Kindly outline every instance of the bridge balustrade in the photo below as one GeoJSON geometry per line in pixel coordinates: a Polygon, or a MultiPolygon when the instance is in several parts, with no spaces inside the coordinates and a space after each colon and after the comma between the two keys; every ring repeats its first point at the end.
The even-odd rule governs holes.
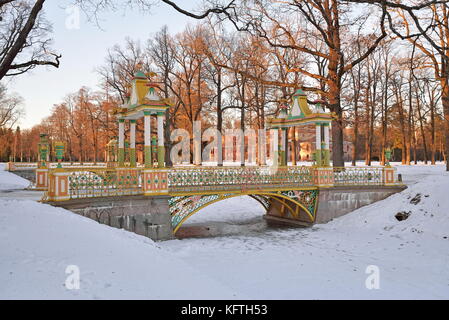
{"type": "Polygon", "coordinates": [[[173,168],[169,170],[168,179],[169,191],[175,193],[186,193],[210,191],[258,190],[296,187],[301,186],[308,187],[313,186],[313,181],[312,177],[313,171],[313,167],[301,166],[296,167],[280,167],[276,168],[270,167],[206,167],[190,168],[186,167],[180,168],[173,168]]]}
{"type": "Polygon", "coordinates": [[[343,168],[331,167],[293,166],[287,167],[178,167],[161,169],[155,168],[100,168],[96,167],[51,169],[49,189],[47,195],[49,199],[65,200],[81,198],[151,194],[148,193],[174,195],[203,194],[222,192],[240,192],[244,193],[267,190],[272,191],[314,187],[395,185],[397,181],[393,168],[383,167],[347,167],[343,168]],[[63,194],[59,198],[54,194],[63,194]]]}
{"type": "Polygon", "coordinates": [[[384,185],[384,167],[340,167],[333,167],[334,182],[334,186],[354,186],[361,185],[359,186],[376,185],[384,185]]]}

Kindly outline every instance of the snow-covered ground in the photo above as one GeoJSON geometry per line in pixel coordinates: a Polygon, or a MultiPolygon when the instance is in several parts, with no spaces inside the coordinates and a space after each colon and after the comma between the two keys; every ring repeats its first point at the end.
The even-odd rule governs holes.
{"type": "MultiPolygon", "coordinates": [[[[386,299],[449,299],[449,186],[449,175],[441,164],[435,166],[397,166],[409,188],[380,202],[362,208],[327,224],[305,229],[266,229],[261,218],[263,211],[256,201],[248,197],[233,198],[209,206],[189,219],[185,228],[201,225],[221,226],[228,236],[175,240],[155,243],[149,239],[103,225],[65,210],[36,202],[18,192],[11,192],[8,198],[0,197],[0,299],[26,298],[101,299],[117,298],[172,299],[351,299],[386,299]],[[64,282],[72,273],[66,274],[66,267],[76,265],[80,271],[80,289],[68,290],[64,282]],[[379,289],[367,289],[366,280],[374,275],[371,270],[379,270],[379,289]],[[398,221],[394,216],[398,211],[411,212],[408,220],[398,221]]],[[[28,186],[14,175],[0,170],[0,190],[28,186]]]]}
{"type": "Polygon", "coordinates": [[[5,165],[4,163],[0,163],[0,191],[5,190],[9,190],[7,191],[22,189],[27,188],[31,183],[27,180],[17,175],[9,173],[10,172],[5,171],[5,165]]]}

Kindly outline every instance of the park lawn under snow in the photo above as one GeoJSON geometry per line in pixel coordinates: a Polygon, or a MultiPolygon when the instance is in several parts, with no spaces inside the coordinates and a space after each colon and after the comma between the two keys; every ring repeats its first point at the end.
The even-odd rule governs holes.
{"type": "MultiPolygon", "coordinates": [[[[384,200],[362,208],[329,223],[306,229],[265,229],[261,218],[263,211],[256,201],[247,197],[234,198],[213,204],[192,217],[185,225],[193,226],[203,223],[225,225],[231,235],[221,237],[174,240],[156,243],[144,237],[109,227],[62,209],[22,198],[17,192],[9,199],[0,196],[0,298],[7,299],[19,298],[106,299],[110,298],[179,299],[350,299],[384,299],[449,298],[449,199],[447,191],[449,187],[449,176],[442,165],[432,166],[397,166],[409,188],[384,200]],[[64,285],[67,276],[65,272],[67,265],[78,265],[81,273],[80,290],[68,290],[64,285]],[[366,267],[376,265],[380,272],[380,289],[368,290],[365,285],[366,267]],[[399,222],[393,216],[400,211],[410,212],[409,219],[399,222]]],[[[0,170],[0,191],[16,184],[17,176],[0,170]]]]}

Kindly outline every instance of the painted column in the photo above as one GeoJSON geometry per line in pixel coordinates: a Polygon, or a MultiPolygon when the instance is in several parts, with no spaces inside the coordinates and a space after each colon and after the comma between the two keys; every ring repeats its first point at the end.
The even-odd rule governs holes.
{"type": "Polygon", "coordinates": [[[400,184],[395,177],[396,174],[395,173],[396,169],[390,166],[388,167],[384,167],[383,170],[383,181],[385,186],[400,184]]]}
{"type": "Polygon", "coordinates": [[[130,120],[130,167],[136,167],[136,120],[130,120]]]}
{"type": "Polygon", "coordinates": [[[158,112],[157,115],[157,125],[158,145],[157,151],[158,153],[158,167],[160,168],[165,167],[165,156],[164,137],[164,133],[163,122],[164,112],[158,112]]]}
{"type": "Polygon", "coordinates": [[[296,162],[297,154],[296,152],[297,150],[296,131],[296,127],[292,127],[290,132],[292,140],[291,141],[291,157],[292,165],[295,166],[297,165],[297,160],[296,162]]]}
{"type": "Polygon", "coordinates": [[[38,167],[35,172],[36,176],[36,185],[35,189],[38,190],[47,190],[48,188],[48,172],[49,172],[48,168],[40,168],[38,167]]]}
{"type": "Polygon", "coordinates": [[[118,148],[118,167],[124,167],[125,153],[124,145],[125,131],[125,120],[123,119],[119,119],[119,137],[118,148]]]}
{"type": "Polygon", "coordinates": [[[246,157],[245,150],[245,132],[242,130],[240,138],[240,160],[242,168],[244,165],[245,167],[245,155],[246,157]]]}
{"type": "Polygon", "coordinates": [[[277,166],[279,163],[279,140],[278,142],[279,137],[279,133],[278,129],[273,129],[272,131],[271,129],[272,135],[272,164],[273,166],[277,166]]]}
{"type": "Polygon", "coordinates": [[[197,166],[203,165],[202,164],[201,145],[202,141],[201,130],[201,121],[194,121],[193,128],[193,164],[197,166]]]}
{"type": "Polygon", "coordinates": [[[287,130],[286,128],[282,128],[281,131],[281,142],[280,161],[281,159],[280,165],[282,166],[286,166],[287,164],[287,143],[286,143],[288,138],[287,134],[287,130]]]}
{"type": "Polygon", "coordinates": [[[325,123],[324,125],[323,123],[324,131],[324,141],[322,153],[323,157],[322,161],[324,166],[329,166],[330,164],[330,144],[329,127],[329,123],[325,123]]]}
{"type": "Polygon", "coordinates": [[[147,168],[152,167],[152,162],[151,141],[151,113],[148,111],[144,111],[144,157],[145,167],[147,168]]]}
{"type": "Polygon", "coordinates": [[[260,129],[259,130],[259,137],[258,141],[259,147],[259,165],[263,166],[266,165],[266,157],[267,153],[266,146],[266,129],[264,128],[260,129]]]}
{"type": "Polygon", "coordinates": [[[321,125],[320,123],[316,123],[316,146],[315,157],[317,167],[322,165],[321,148],[321,125]]]}
{"type": "Polygon", "coordinates": [[[49,174],[49,178],[48,199],[50,201],[64,201],[70,199],[70,190],[69,178],[70,172],[66,172],[61,169],[56,169],[49,174]]]}
{"type": "Polygon", "coordinates": [[[223,166],[223,151],[222,136],[221,132],[218,130],[217,131],[216,139],[217,141],[217,165],[219,166],[223,166]]]}

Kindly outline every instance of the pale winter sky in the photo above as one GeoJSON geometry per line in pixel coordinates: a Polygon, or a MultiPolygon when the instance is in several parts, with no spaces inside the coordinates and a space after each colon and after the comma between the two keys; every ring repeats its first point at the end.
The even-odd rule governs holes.
{"type": "MultiPolygon", "coordinates": [[[[53,25],[53,48],[56,53],[62,54],[61,64],[59,69],[51,67],[39,67],[28,73],[5,81],[10,91],[20,94],[25,100],[24,104],[26,115],[20,123],[21,128],[29,128],[38,123],[49,114],[53,105],[62,101],[67,94],[77,91],[82,86],[87,86],[95,89],[99,82],[99,78],[94,69],[103,63],[108,49],[117,43],[122,44],[127,36],[136,39],[140,39],[143,45],[147,38],[160,30],[163,25],[167,25],[171,33],[181,32],[188,23],[195,25],[196,21],[181,14],[163,3],[155,7],[150,14],[143,14],[137,10],[124,9],[117,12],[110,12],[102,15],[100,23],[101,29],[93,23],[87,21],[85,17],[81,12],[79,29],[71,29],[66,26],[69,15],[66,11],[68,0],[48,0],[45,4],[45,14],[47,18],[53,25]]],[[[183,8],[192,9],[199,8],[201,0],[183,0],[179,2],[183,8]]]]}

